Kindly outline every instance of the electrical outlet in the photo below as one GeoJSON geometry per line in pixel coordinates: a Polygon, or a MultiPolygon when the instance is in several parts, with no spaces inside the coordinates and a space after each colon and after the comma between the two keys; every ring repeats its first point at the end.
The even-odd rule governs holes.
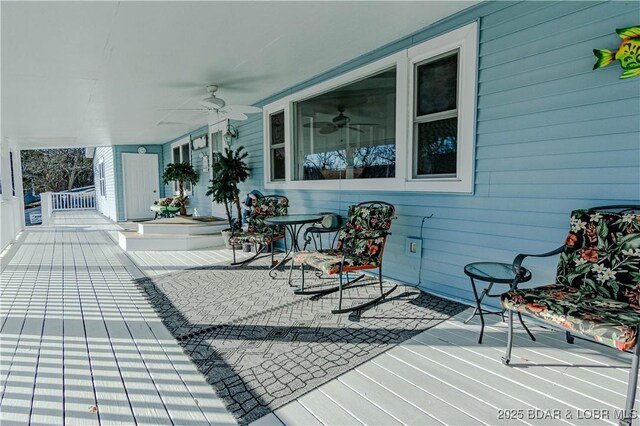
{"type": "Polygon", "coordinates": [[[407,237],[405,243],[405,254],[410,257],[420,258],[422,254],[422,240],[418,238],[411,237],[407,237]]]}

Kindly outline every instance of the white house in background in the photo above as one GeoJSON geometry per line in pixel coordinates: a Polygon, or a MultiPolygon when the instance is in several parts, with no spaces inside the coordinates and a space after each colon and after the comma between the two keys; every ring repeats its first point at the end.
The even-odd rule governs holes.
{"type": "Polygon", "coordinates": [[[115,190],[113,152],[113,147],[97,147],[92,149],[92,155],[87,155],[93,157],[94,183],[96,194],[96,209],[104,215],[112,220],[117,221],[117,212],[115,190]]]}

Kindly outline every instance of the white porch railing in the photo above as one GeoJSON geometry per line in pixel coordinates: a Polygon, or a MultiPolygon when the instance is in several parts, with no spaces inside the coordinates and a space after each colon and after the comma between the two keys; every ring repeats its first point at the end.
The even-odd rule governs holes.
{"type": "Polygon", "coordinates": [[[88,192],[59,192],[55,193],[49,192],[41,193],[41,203],[42,225],[48,225],[53,212],[55,211],[74,210],[89,210],[96,209],[96,198],[95,191],[88,192]]]}
{"type": "Polygon", "coordinates": [[[51,193],[51,211],[70,210],[87,210],[96,208],[96,202],[95,191],[89,192],[65,192],[51,193]]]}

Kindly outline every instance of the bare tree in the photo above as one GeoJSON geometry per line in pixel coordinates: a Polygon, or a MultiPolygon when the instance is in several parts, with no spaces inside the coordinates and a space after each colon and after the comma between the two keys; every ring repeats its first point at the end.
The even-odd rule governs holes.
{"type": "Polygon", "coordinates": [[[94,183],[93,163],[91,159],[85,157],[83,148],[64,149],[26,150],[21,151],[23,175],[23,185],[26,191],[33,190],[37,193],[49,191],[55,192],[71,190],[76,187],[90,186],[94,183]]]}

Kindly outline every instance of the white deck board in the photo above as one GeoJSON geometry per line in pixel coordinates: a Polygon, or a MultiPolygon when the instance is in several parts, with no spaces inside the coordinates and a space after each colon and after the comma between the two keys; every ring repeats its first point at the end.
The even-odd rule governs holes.
{"type": "Polygon", "coordinates": [[[418,386],[428,386],[430,389],[437,390],[438,397],[450,403],[455,409],[464,413],[473,418],[477,424],[492,424],[497,421],[495,408],[487,405],[478,397],[476,398],[474,394],[466,391],[467,387],[448,383],[449,376],[440,375],[438,369],[424,369],[429,372],[422,371],[421,369],[407,363],[411,363],[416,360],[408,357],[400,359],[387,353],[377,358],[375,363],[392,371],[404,379],[418,386]]]}
{"type": "Polygon", "coordinates": [[[374,362],[366,363],[357,368],[359,372],[394,393],[408,402],[426,412],[423,423],[426,424],[458,424],[462,425],[471,424],[478,424],[477,420],[461,411],[443,399],[439,394],[439,389],[434,388],[428,383],[418,383],[417,385],[395,373],[376,363],[374,358],[374,362]],[[430,421],[433,417],[434,421],[430,421]]]}
{"type": "MultiPolygon", "coordinates": [[[[1,425],[124,424],[174,424],[178,425],[235,424],[234,420],[131,280],[194,267],[229,263],[232,253],[227,250],[198,250],[185,253],[157,252],[123,253],[108,235],[116,226],[93,212],[58,214],[52,227],[40,227],[26,231],[10,254],[3,254],[0,287],[0,419],[1,425]]],[[[483,345],[477,345],[478,320],[464,324],[468,311],[418,335],[258,420],[255,424],[271,425],[326,424],[518,424],[514,419],[498,419],[498,410],[515,409],[561,410],[564,417],[557,419],[524,417],[520,423],[537,425],[558,424],[615,424],[615,419],[575,419],[576,410],[619,410],[624,403],[631,355],[580,340],[569,346],[562,335],[530,324],[538,341],[531,342],[521,328],[517,327],[512,366],[501,365],[506,343],[505,325],[489,317],[483,345]],[[575,415],[566,419],[566,411],[575,415]]],[[[238,258],[248,255],[239,251],[238,258]]]]}
{"type": "Polygon", "coordinates": [[[283,424],[288,425],[302,424],[310,426],[321,425],[323,424],[296,400],[273,412],[283,424]]]}
{"type": "Polygon", "coordinates": [[[252,423],[253,425],[260,426],[279,426],[284,425],[274,413],[269,413],[252,423]]]}
{"type": "MultiPolygon", "coordinates": [[[[118,227],[95,212],[57,213],[52,226],[29,229],[12,250],[10,257],[5,254],[0,285],[0,388],[4,390],[0,404],[0,423],[4,424],[62,425],[121,424],[156,425],[167,424],[186,425],[235,424],[235,421],[162,323],[131,279],[146,276],[133,260],[121,250],[106,233],[118,227]]],[[[142,254],[151,264],[152,275],[174,269],[162,268],[163,259],[155,260],[153,255],[142,254]]],[[[171,263],[182,269],[192,264],[173,256],[171,263]]],[[[198,257],[197,264],[202,267],[207,259],[198,257]]]]}
{"type": "Polygon", "coordinates": [[[426,412],[411,404],[364,375],[355,370],[340,377],[340,381],[378,407],[384,408],[385,412],[404,424],[424,424],[427,417],[431,417],[426,423],[433,424],[441,424],[434,417],[430,416],[426,412]]]}
{"type": "MultiPolygon", "coordinates": [[[[547,346],[542,342],[534,347],[528,347],[528,336],[520,335],[514,340],[514,345],[517,349],[517,353],[520,358],[525,358],[531,363],[542,365],[547,369],[570,379],[573,383],[582,382],[601,388],[605,393],[610,392],[618,398],[625,395],[630,363],[615,363],[610,360],[608,364],[600,364],[591,359],[584,357],[578,358],[573,350],[576,345],[559,342],[557,343],[565,350],[559,350],[547,346]],[[620,365],[621,368],[613,368],[612,365],[620,365]]],[[[500,338],[496,335],[495,340],[506,346],[506,337],[500,338]]],[[[612,349],[607,352],[619,352],[612,349]]]]}
{"type": "MultiPolygon", "coordinates": [[[[502,366],[500,358],[504,353],[505,343],[500,342],[496,345],[487,344],[472,346],[471,342],[478,335],[471,329],[456,329],[452,331],[442,328],[436,328],[428,331],[430,335],[450,340],[454,338],[460,341],[467,340],[466,356],[480,355],[481,362],[487,362],[498,371],[505,371],[505,375],[509,378],[522,375],[520,380],[535,389],[550,395],[559,394],[558,399],[576,409],[587,410],[595,407],[612,410],[624,407],[624,395],[617,396],[587,381],[578,380],[544,366],[537,367],[527,358],[522,356],[521,348],[515,345],[512,354],[512,366],[502,366]]],[[[490,342],[491,337],[487,336],[490,342]]]]}
{"type": "MultiPolygon", "coordinates": [[[[310,412],[312,416],[316,418],[326,425],[360,425],[362,423],[327,396],[319,388],[297,399],[300,404],[310,412]]],[[[299,424],[298,421],[294,420],[288,424],[294,425],[299,424]]]]}
{"type": "Polygon", "coordinates": [[[318,388],[323,393],[361,422],[366,425],[398,425],[402,424],[398,420],[363,397],[357,392],[345,385],[339,380],[334,380],[318,388]]]}
{"type": "MultiPolygon", "coordinates": [[[[429,335],[421,335],[419,340],[424,344],[408,344],[401,346],[406,350],[410,350],[423,357],[443,372],[454,375],[461,375],[467,382],[476,384],[476,389],[481,385],[481,391],[485,398],[490,397],[494,400],[493,405],[498,405],[502,409],[507,408],[506,401],[512,407],[524,409],[533,409],[553,406],[559,409],[570,409],[571,407],[558,403],[558,401],[532,391],[525,383],[509,382],[510,386],[503,386],[502,381],[495,380],[496,370],[487,368],[473,358],[458,356],[455,351],[440,348],[437,340],[427,344],[429,335]]],[[[567,424],[560,420],[551,419],[548,424],[567,424]]],[[[498,376],[502,379],[508,381],[508,377],[498,376]]]]}
{"type": "MultiPolygon", "coordinates": [[[[499,410],[524,410],[520,423],[538,425],[563,424],[593,425],[618,423],[612,416],[624,406],[630,361],[629,354],[579,339],[572,345],[565,343],[564,334],[528,324],[538,339],[533,343],[520,327],[516,327],[512,365],[504,366],[501,361],[506,345],[506,326],[494,317],[489,317],[483,345],[478,345],[479,322],[477,318],[467,325],[462,322],[470,315],[467,311],[406,341],[394,348],[274,412],[282,420],[280,413],[288,413],[285,424],[296,424],[311,413],[324,424],[350,423],[348,419],[338,419],[325,411],[332,412],[338,397],[325,389],[342,391],[341,385],[346,385],[362,399],[406,424],[518,424],[518,420],[498,418],[499,410]],[[605,411],[611,419],[589,418],[590,410],[605,411]],[[397,397],[415,409],[403,411],[397,397]],[[552,409],[561,415],[557,418],[547,417],[552,409]],[[323,402],[328,408],[324,411],[317,407],[323,402]],[[298,413],[300,406],[309,413],[298,413]],[[306,401],[321,401],[314,406],[306,401]],[[363,381],[358,375],[365,377],[370,381],[363,381]],[[293,403],[300,405],[289,410],[293,403]]],[[[358,397],[353,395],[342,399],[345,407],[358,397]]]]}

